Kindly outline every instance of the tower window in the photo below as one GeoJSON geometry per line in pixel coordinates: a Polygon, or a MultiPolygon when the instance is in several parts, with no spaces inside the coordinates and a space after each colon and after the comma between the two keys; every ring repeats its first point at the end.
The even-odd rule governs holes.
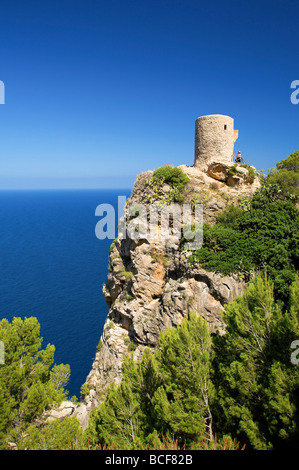
{"type": "Polygon", "coordinates": [[[227,130],[227,125],[225,123],[224,128],[224,130],[227,130]]]}

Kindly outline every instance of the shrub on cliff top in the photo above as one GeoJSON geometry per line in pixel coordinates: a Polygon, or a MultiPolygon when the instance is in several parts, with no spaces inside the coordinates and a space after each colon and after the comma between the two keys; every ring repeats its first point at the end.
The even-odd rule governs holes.
{"type": "Polygon", "coordinates": [[[154,171],[153,178],[160,183],[166,183],[170,184],[173,188],[177,188],[179,190],[183,190],[189,181],[189,179],[180,168],[176,167],[164,166],[166,167],[161,167],[154,171]]]}
{"type": "MultiPolygon", "coordinates": [[[[179,167],[165,166],[161,167],[154,171],[153,175],[147,182],[148,185],[154,189],[155,194],[160,201],[167,204],[174,202],[180,203],[184,202],[184,198],[182,194],[187,184],[190,180],[179,167]],[[166,198],[161,188],[164,183],[168,184],[172,188],[168,192],[166,198]]],[[[150,202],[154,202],[151,199],[150,202]]]]}

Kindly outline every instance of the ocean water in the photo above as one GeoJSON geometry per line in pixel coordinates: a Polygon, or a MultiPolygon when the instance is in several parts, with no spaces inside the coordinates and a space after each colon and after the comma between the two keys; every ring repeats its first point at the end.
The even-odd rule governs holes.
{"type": "Polygon", "coordinates": [[[102,285],[107,281],[109,248],[112,240],[98,240],[95,234],[95,226],[99,218],[95,216],[95,208],[102,203],[110,203],[117,209],[117,195],[130,196],[130,190],[63,190],[23,191],[0,191],[0,319],[6,318],[10,321],[15,317],[37,317],[40,324],[44,349],[48,343],[55,345],[55,363],[71,364],[71,377],[68,385],[69,397],[80,396],[80,389],[90,371],[108,310],[102,292],[102,285]]]}

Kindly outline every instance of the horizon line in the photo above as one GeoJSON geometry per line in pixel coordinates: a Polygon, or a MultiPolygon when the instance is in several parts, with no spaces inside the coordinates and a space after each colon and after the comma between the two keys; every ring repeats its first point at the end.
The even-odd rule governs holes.
{"type": "Polygon", "coordinates": [[[0,188],[0,191],[63,191],[92,190],[90,191],[99,190],[130,190],[133,188],[129,187],[108,187],[104,188],[94,187],[95,188],[85,187],[71,188],[65,187],[67,188],[0,188]]]}

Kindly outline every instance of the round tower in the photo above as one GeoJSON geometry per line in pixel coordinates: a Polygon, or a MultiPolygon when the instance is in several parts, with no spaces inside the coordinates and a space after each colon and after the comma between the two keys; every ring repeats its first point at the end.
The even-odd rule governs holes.
{"type": "Polygon", "coordinates": [[[231,163],[233,157],[234,143],[238,136],[238,131],[234,130],[234,120],[230,116],[222,115],[208,115],[197,118],[195,122],[195,153],[194,166],[202,168],[203,170],[207,169],[208,163],[216,162],[231,163]]]}

